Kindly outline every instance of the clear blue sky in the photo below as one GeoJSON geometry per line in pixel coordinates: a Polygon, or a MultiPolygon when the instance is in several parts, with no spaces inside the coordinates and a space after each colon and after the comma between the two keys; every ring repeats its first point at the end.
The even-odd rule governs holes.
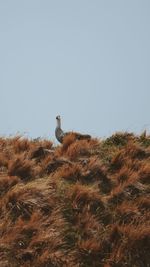
{"type": "Polygon", "coordinates": [[[74,130],[100,137],[108,136],[117,131],[132,131],[139,133],[145,129],[150,130],[150,0],[144,0],[52,0],[0,0],[0,135],[16,134],[17,132],[24,133],[31,137],[48,137],[54,141],[55,118],[59,113],[63,119],[62,126],[64,130],[74,130]]]}

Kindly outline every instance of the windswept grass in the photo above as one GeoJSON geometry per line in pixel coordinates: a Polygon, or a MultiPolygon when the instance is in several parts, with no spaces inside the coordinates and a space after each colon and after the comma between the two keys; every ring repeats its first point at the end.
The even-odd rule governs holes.
{"type": "Polygon", "coordinates": [[[139,136],[129,133],[117,133],[105,140],[92,139],[88,140],[76,140],[75,135],[72,133],[66,137],[63,144],[54,147],[51,141],[42,139],[32,140],[18,136],[11,138],[0,138],[0,266],[5,267],[120,267],[128,266],[139,267],[149,267],[150,251],[150,202],[149,198],[150,188],[150,136],[145,132],[139,136]]]}

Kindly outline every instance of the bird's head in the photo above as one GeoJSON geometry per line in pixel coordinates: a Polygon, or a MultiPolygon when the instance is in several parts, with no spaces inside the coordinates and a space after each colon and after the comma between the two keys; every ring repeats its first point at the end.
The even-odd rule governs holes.
{"type": "Polygon", "coordinates": [[[60,119],[60,115],[57,115],[56,118],[57,121],[60,121],[61,117],[60,119]]]}
{"type": "Polygon", "coordinates": [[[61,120],[60,115],[57,115],[56,118],[57,127],[60,128],[61,128],[61,120]]]}

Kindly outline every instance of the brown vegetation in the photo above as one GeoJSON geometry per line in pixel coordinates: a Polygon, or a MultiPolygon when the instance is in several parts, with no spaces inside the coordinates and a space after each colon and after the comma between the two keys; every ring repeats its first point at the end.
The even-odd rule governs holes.
{"type": "Polygon", "coordinates": [[[148,267],[150,256],[150,202],[149,198],[150,188],[150,137],[145,132],[140,136],[127,133],[118,133],[105,140],[92,139],[88,140],[76,140],[73,134],[66,136],[63,144],[54,148],[51,141],[41,139],[31,140],[22,137],[6,138],[0,138],[0,267],[7,267],[114,267],[148,267]]]}

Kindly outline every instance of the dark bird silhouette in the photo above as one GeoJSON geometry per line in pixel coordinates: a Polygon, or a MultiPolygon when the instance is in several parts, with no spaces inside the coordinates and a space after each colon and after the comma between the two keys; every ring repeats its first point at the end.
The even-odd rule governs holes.
{"type": "MultiPolygon", "coordinates": [[[[72,132],[64,132],[61,128],[61,119],[59,115],[56,118],[57,125],[55,131],[55,135],[57,140],[61,143],[63,143],[64,137],[67,135],[71,134],[72,132]]],[[[75,135],[75,139],[78,140],[91,139],[91,136],[87,134],[82,134],[74,132],[73,133],[75,135]]]]}

